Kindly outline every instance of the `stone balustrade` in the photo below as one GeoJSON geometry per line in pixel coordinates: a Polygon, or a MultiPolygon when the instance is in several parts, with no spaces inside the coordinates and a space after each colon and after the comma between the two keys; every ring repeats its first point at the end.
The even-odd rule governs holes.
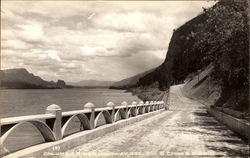
{"type": "Polygon", "coordinates": [[[13,132],[19,126],[24,123],[29,123],[38,129],[41,134],[46,142],[56,141],[64,138],[66,129],[75,117],[79,119],[80,123],[80,131],[86,130],[90,130],[96,128],[97,128],[97,123],[99,119],[100,121],[100,116],[103,115],[105,120],[106,124],[111,124],[120,120],[121,119],[129,119],[130,117],[134,117],[162,109],[167,109],[164,101],[146,101],[145,103],[141,101],[139,103],[133,102],[130,104],[124,101],[118,106],[111,102],[107,103],[105,107],[97,108],[92,103],[88,103],[84,105],[83,110],[79,110],[63,112],[60,106],[55,104],[49,105],[46,110],[45,114],[14,117],[0,119],[1,129],[1,139],[0,137],[1,144],[1,148],[3,148],[4,141],[7,139],[11,132],[13,132]]]}

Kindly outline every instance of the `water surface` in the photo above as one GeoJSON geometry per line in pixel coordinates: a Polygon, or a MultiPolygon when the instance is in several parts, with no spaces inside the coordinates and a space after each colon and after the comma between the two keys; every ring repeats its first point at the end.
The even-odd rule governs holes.
{"type": "Polygon", "coordinates": [[[133,100],[138,101],[140,100],[135,96],[130,93],[123,90],[103,89],[100,88],[96,89],[24,89],[20,90],[14,89],[4,89],[0,90],[0,118],[15,116],[27,115],[40,114],[44,114],[47,106],[51,104],[56,104],[62,107],[62,111],[79,110],[83,109],[83,105],[89,102],[93,103],[98,107],[102,107],[106,105],[110,101],[114,102],[116,105],[120,105],[121,101],[126,101],[130,104],[133,100]]]}

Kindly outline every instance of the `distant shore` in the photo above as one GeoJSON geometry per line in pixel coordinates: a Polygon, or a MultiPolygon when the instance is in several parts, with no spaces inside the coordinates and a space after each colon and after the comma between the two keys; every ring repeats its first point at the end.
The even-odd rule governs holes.
{"type": "Polygon", "coordinates": [[[127,90],[125,91],[130,92],[134,95],[135,95],[140,99],[144,101],[153,100],[157,100],[161,99],[161,98],[165,93],[165,91],[158,90],[160,89],[156,87],[154,88],[155,87],[144,89],[145,88],[135,87],[129,87],[131,88],[123,87],[112,87],[114,86],[108,88],[112,89],[127,90]]]}

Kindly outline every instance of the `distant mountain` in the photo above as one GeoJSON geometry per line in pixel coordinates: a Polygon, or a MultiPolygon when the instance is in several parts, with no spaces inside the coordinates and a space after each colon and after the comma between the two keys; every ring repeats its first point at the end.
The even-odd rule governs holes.
{"type": "Polygon", "coordinates": [[[83,81],[75,82],[70,82],[66,84],[79,87],[108,87],[114,83],[114,81],[107,81],[91,80],[81,80],[83,81]]]}
{"type": "Polygon", "coordinates": [[[151,69],[142,73],[136,75],[126,79],[124,79],[120,81],[114,83],[109,87],[112,88],[129,88],[135,86],[136,86],[136,85],[140,78],[150,73],[156,69],[154,68],[152,69],[151,69]]]}
{"type": "Polygon", "coordinates": [[[53,81],[46,81],[41,78],[40,77],[28,72],[26,69],[22,68],[17,68],[19,69],[12,69],[0,70],[0,87],[3,88],[23,89],[37,89],[42,88],[40,89],[47,88],[64,88],[66,85],[64,81],[59,79],[57,83],[53,81]]]}

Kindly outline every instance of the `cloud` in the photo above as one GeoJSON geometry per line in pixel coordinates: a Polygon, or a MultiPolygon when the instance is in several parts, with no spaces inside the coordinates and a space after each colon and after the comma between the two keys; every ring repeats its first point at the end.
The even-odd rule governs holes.
{"type": "Polygon", "coordinates": [[[22,41],[18,40],[3,40],[2,43],[2,49],[22,49],[27,50],[29,47],[30,46],[26,43],[22,41]]]}
{"type": "Polygon", "coordinates": [[[67,81],[77,81],[85,79],[118,80],[134,75],[160,65],[164,60],[173,31],[187,21],[201,12],[203,7],[211,6],[214,3],[209,3],[202,1],[170,1],[152,2],[146,1],[142,2],[102,1],[74,1],[70,2],[66,1],[61,2],[53,1],[3,1],[1,8],[1,42],[2,68],[7,68],[24,67],[35,74],[41,75],[44,79],[51,80],[64,79],[67,81]]]}
{"type": "Polygon", "coordinates": [[[110,29],[114,29],[118,31],[132,32],[145,31],[147,30],[146,24],[144,23],[145,21],[145,17],[148,17],[140,12],[136,11],[137,12],[124,13],[120,13],[110,12],[103,14],[101,14],[97,15],[93,22],[96,27],[110,29]]]}
{"type": "Polygon", "coordinates": [[[17,29],[14,31],[17,37],[18,38],[24,41],[31,42],[39,42],[44,41],[42,40],[46,37],[44,37],[43,28],[41,25],[36,24],[33,24],[29,25],[17,25],[18,29],[17,29]]]}
{"type": "Polygon", "coordinates": [[[104,56],[102,57],[107,56],[116,56],[118,52],[119,51],[116,51],[112,48],[107,48],[99,46],[93,46],[83,45],[85,46],[81,46],[80,48],[83,54],[83,56],[104,56]]]}
{"type": "Polygon", "coordinates": [[[58,61],[62,61],[60,57],[58,56],[58,52],[54,50],[48,50],[43,53],[49,54],[48,55],[49,57],[54,60],[58,61]]]}

